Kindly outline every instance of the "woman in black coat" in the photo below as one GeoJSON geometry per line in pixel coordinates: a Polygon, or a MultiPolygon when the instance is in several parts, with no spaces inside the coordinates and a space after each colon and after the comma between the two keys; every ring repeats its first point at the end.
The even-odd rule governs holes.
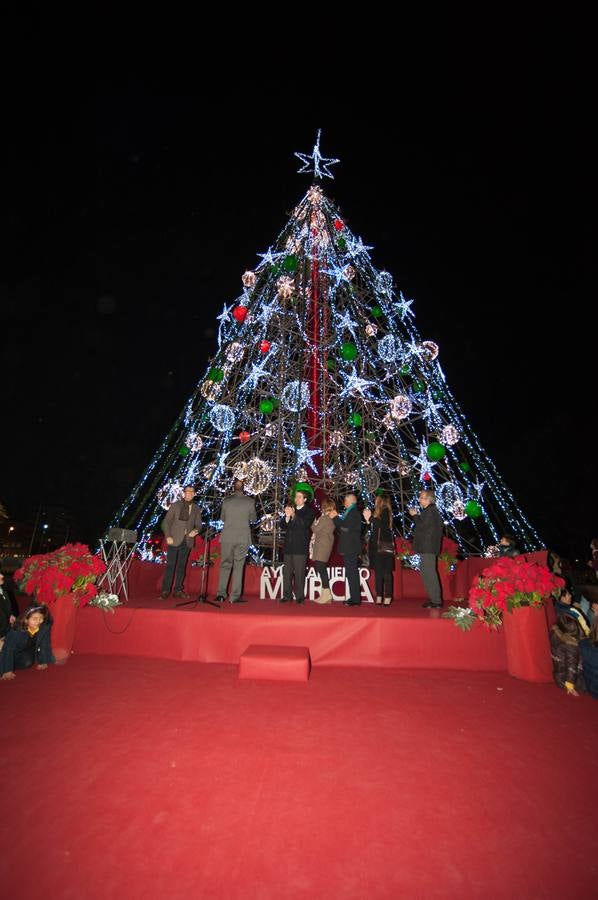
{"type": "Polygon", "coordinates": [[[38,669],[42,670],[46,669],[47,665],[56,662],[52,653],[50,637],[51,621],[48,609],[45,605],[30,606],[6,635],[0,653],[0,680],[10,680],[16,678],[15,669],[23,669],[28,668],[36,664],[38,669]]]}
{"type": "Polygon", "coordinates": [[[395,561],[392,509],[389,496],[377,496],[373,513],[367,509],[363,511],[363,516],[370,525],[370,532],[369,549],[370,565],[374,568],[376,588],[376,604],[388,606],[392,603],[394,559],[395,561]]]}

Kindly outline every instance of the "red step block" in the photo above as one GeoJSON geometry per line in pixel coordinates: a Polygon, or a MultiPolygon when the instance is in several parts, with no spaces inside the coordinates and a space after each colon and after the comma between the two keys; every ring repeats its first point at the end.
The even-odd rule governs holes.
{"type": "Polygon", "coordinates": [[[308,681],[311,665],[309,648],[297,646],[265,645],[250,645],[241,656],[239,662],[239,679],[260,679],[275,680],[308,681]]]}

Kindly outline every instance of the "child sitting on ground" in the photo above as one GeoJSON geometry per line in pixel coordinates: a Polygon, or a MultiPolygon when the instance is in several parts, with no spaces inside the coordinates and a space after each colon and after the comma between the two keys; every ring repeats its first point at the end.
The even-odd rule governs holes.
{"type": "Polygon", "coordinates": [[[579,696],[579,692],[585,690],[579,645],[580,637],[580,631],[579,626],[575,618],[568,614],[560,615],[550,630],[550,640],[553,669],[553,677],[557,687],[566,690],[568,695],[579,696]]]}
{"type": "Polygon", "coordinates": [[[36,664],[39,670],[45,670],[49,664],[56,662],[52,653],[50,640],[51,620],[47,607],[44,605],[30,606],[22,616],[17,619],[12,629],[6,634],[0,654],[0,674],[1,680],[10,680],[16,678],[15,669],[23,669],[28,668],[36,664]]]}

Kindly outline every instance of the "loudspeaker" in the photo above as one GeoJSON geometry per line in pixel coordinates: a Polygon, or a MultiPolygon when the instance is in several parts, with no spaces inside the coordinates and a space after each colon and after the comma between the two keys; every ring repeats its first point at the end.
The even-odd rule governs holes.
{"type": "Polygon", "coordinates": [[[135,530],[131,530],[120,528],[110,528],[107,534],[107,540],[121,543],[122,542],[129,544],[135,544],[137,541],[137,533],[135,530]]]}

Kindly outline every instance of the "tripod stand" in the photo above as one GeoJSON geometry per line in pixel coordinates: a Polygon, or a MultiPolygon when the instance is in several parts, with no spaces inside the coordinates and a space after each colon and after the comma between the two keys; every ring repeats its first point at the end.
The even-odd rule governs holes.
{"type": "Polygon", "coordinates": [[[180,607],[190,605],[206,604],[221,609],[220,603],[213,601],[207,600],[207,594],[209,567],[211,563],[209,559],[209,550],[212,536],[215,532],[207,528],[204,537],[204,548],[202,564],[202,572],[200,592],[196,599],[191,599],[175,604],[175,607],[180,607]]]}

